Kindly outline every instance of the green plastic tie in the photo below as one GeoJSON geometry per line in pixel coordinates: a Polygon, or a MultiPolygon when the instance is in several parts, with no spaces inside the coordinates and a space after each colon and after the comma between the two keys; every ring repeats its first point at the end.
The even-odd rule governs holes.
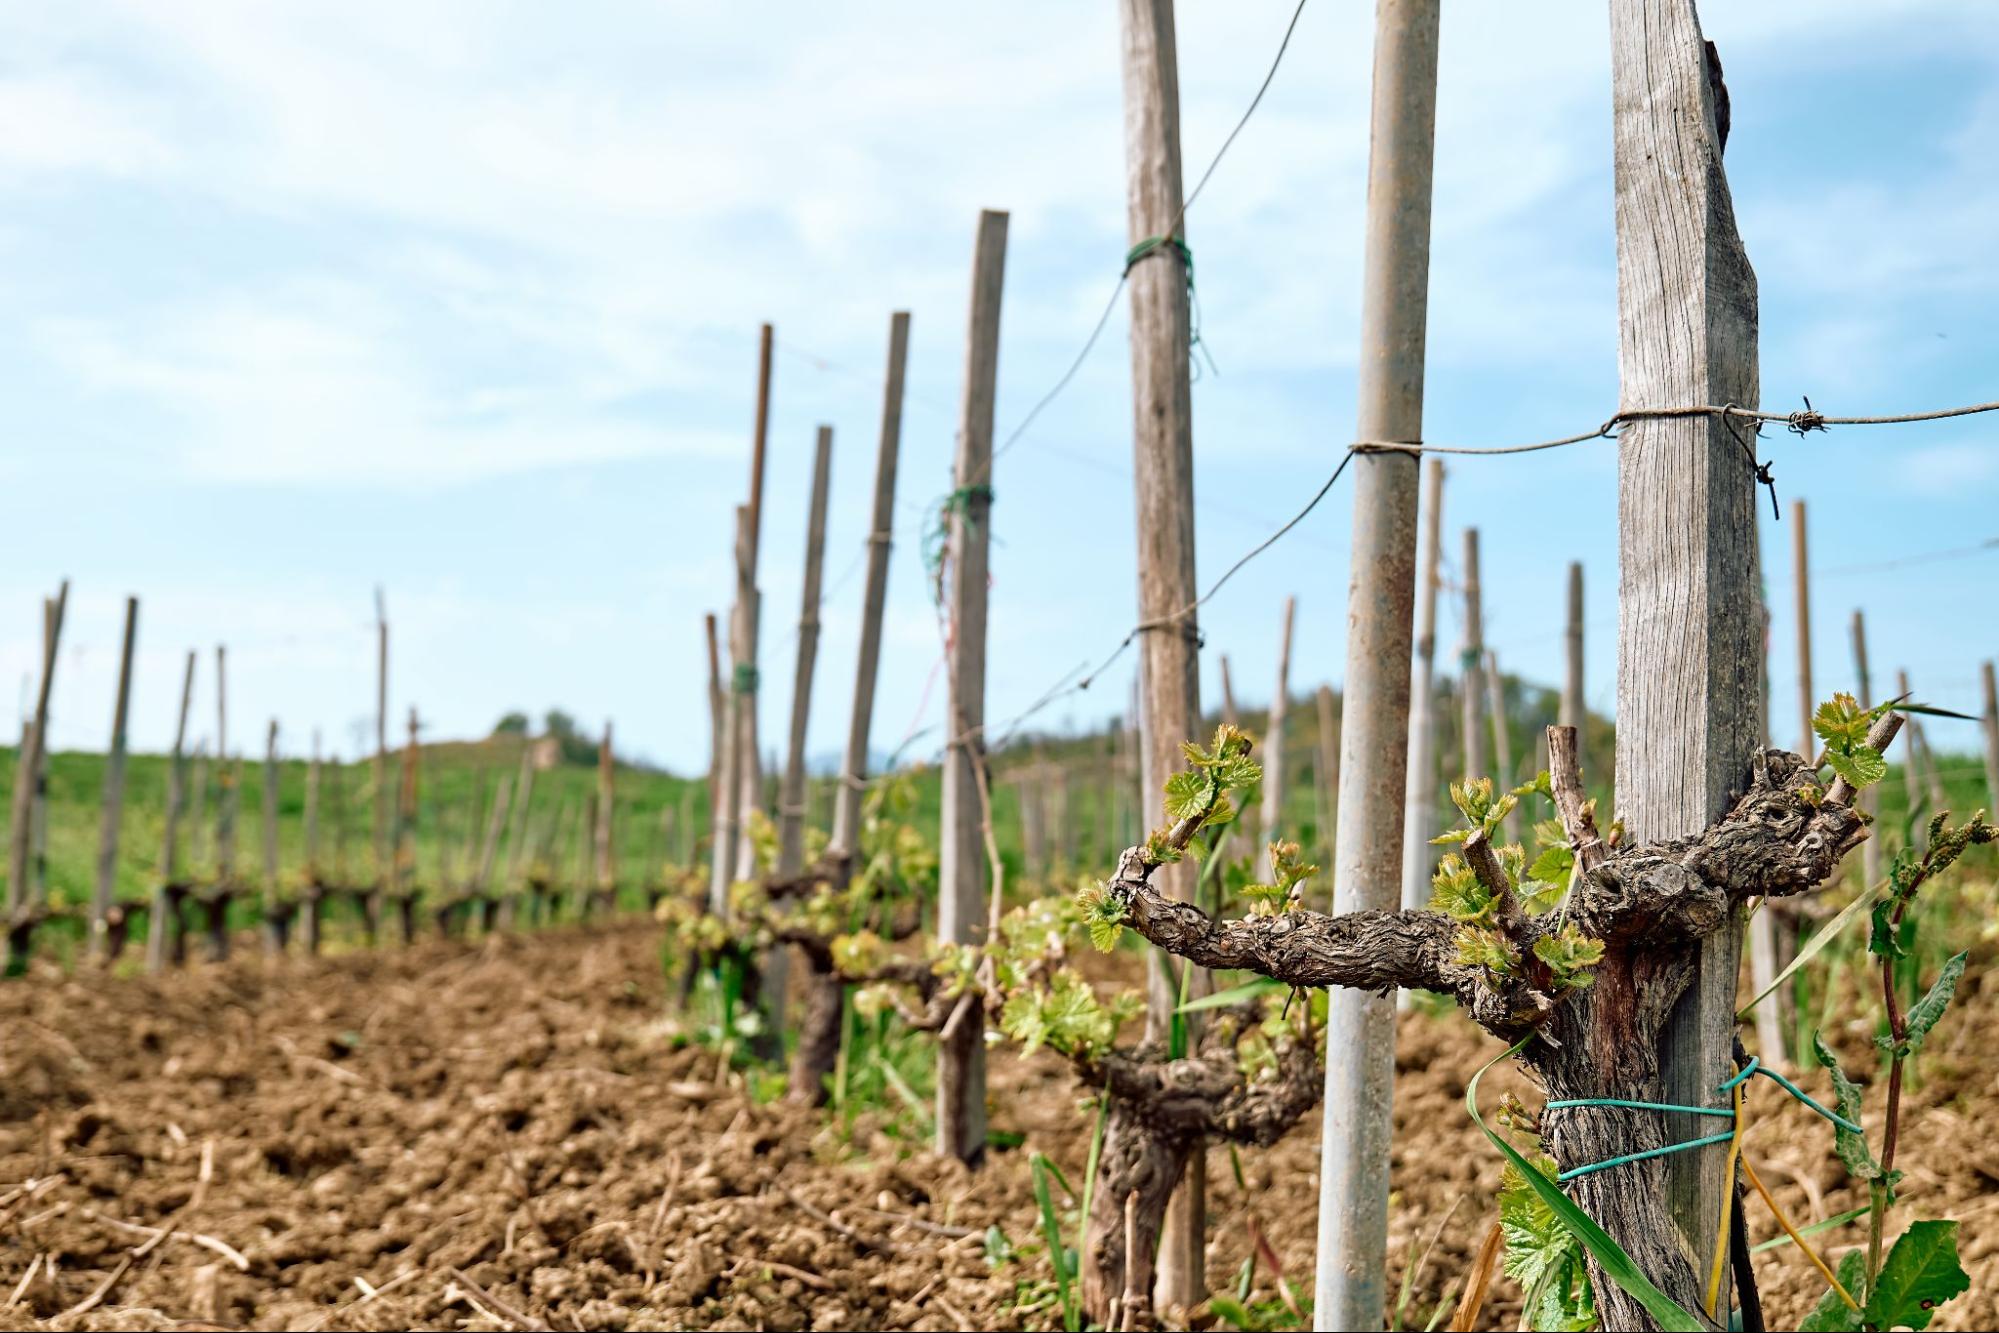
{"type": "Polygon", "coordinates": [[[1862,1127],[1834,1113],[1807,1094],[1784,1076],[1769,1068],[1760,1066],[1754,1071],[1775,1081],[1796,1099],[1821,1116],[1834,1124],[1855,1134],[1865,1133],[1862,1127]]]}
{"type": "Polygon", "coordinates": [[[1732,1131],[1616,1157],[1563,1172],[1557,1176],[1557,1183],[1566,1183],[1580,1177],[1615,1167],[1686,1151],[1729,1142],[1735,1136],[1732,1131]]]}
{"type": "Polygon", "coordinates": [[[1201,336],[1198,297],[1195,280],[1195,266],[1191,250],[1182,237],[1176,236],[1149,236],[1128,250],[1122,275],[1127,278],[1136,264],[1155,253],[1171,253],[1178,256],[1185,271],[1190,316],[1189,353],[1191,359],[1198,347],[1213,368],[1213,359],[1208,353],[1201,336]]]}
{"type": "Polygon", "coordinates": [[[754,694],[759,689],[760,675],[755,665],[745,664],[737,664],[734,668],[732,682],[734,692],[738,694],[754,694]]]}

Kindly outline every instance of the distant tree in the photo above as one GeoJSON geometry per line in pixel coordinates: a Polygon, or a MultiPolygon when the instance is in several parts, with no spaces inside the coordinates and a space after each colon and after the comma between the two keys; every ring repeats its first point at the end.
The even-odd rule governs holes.
{"type": "Polygon", "coordinates": [[[555,739],[565,762],[575,764],[593,764],[596,754],[596,741],[581,733],[573,716],[559,709],[550,709],[544,717],[545,734],[555,739]]]}
{"type": "Polygon", "coordinates": [[[577,725],[573,716],[560,709],[550,709],[544,716],[544,732],[562,742],[578,736],[577,725]]]}
{"type": "Polygon", "coordinates": [[[510,711],[502,716],[493,728],[493,735],[526,735],[530,724],[527,715],[520,711],[510,711]]]}

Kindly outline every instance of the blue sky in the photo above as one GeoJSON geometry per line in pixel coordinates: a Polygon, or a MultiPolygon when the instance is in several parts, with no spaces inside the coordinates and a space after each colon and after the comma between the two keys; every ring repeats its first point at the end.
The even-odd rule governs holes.
{"type": "MultiPolygon", "coordinates": [[[[707,762],[701,615],[729,597],[731,508],[745,488],[757,323],[779,330],[764,575],[767,744],[786,716],[813,427],[836,427],[825,617],[811,748],[837,751],[851,682],[864,534],[889,310],[913,311],[913,344],[878,748],[936,720],[938,638],[919,563],[924,508],[948,487],[974,221],[981,206],[1011,210],[998,417],[1003,436],[1062,370],[1106,299],[1126,242],[1115,11],[1053,0],[983,7],[918,4],[117,4],[98,0],[0,10],[0,483],[9,499],[0,582],[0,682],[21,682],[37,653],[39,595],[74,580],[52,740],[64,748],[104,743],[123,596],[143,599],[134,743],[168,742],[182,652],[203,648],[196,733],[212,733],[212,644],[230,644],[232,745],[255,744],[273,715],[296,752],[316,726],[347,752],[372,708],[372,587],[385,583],[396,636],[391,709],[415,703],[443,735],[480,734],[509,707],[615,718],[623,746],[684,770],[707,762]]],[[[1707,5],[1733,96],[1729,173],[1761,291],[1764,406],[1875,413],[1998,398],[1999,28],[1979,2],[1707,5]]],[[[1617,401],[1606,16],[1599,3],[1445,7],[1426,431],[1436,442],[1495,443],[1573,432],[1607,417],[1617,401]]],[[[1195,385],[1199,564],[1205,583],[1303,503],[1351,437],[1372,6],[1313,0],[1268,99],[1189,218],[1205,339],[1220,369],[1195,385]]],[[[1878,679],[1902,665],[1935,702],[1975,709],[1976,661],[1999,651],[1990,599],[1999,553],[1864,573],[1841,570],[1999,535],[1999,421],[1770,438],[1781,497],[1810,504],[1819,693],[1851,684],[1846,617],[1865,606],[1878,679]]],[[[989,715],[1004,719],[1120,638],[1134,605],[1128,365],[1122,307],[1090,362],[997,469],[989,715]]],[[[1615,466],[1609,445],[1452,467],[1445,524],[1483,530],[1488,638],[1508,670],[1556,679],[1566,561],[1588,566],[1591,704],[1614,703],[1615,466]]],[[[1299,597],[1295,689],[1340,675],[1351,496],[1344,488],[1209,606],[1203,687],[1226,650],[1244,701],[1268,698],[1282,597],[1299,597]]],[[[1187,174],[1203,167],[1261,79],[1291,6],[1186,3],[1179,14],[1187,174]]],[[[1794,744],[1790,530],[1764,509],[1778,740],[1794,744]]],[[[1050,723],[1094,721],[1124,705],[1124,665],[1096,691],[1050,710],[1050,723]]],[[[1969,750],[1973,735],[1936,725],[1937,745],[1969,750]]]]}

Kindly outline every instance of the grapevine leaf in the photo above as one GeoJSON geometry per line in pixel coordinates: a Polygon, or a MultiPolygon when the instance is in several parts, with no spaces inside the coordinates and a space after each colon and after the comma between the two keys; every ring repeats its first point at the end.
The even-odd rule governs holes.
{"type": "Polygon", "coordinates": [[[1876,1277],[1862,1316],[1870,1327],[1921,1330],[1928,1328],[1936,1307],[1969,1289],[1969,1278],[1958,1261],[1955,1221],[1914,1221],[1895,1242],[1876,1277]]]}
{"type": "Polygon", "coordinates": [[[1903,1043],[1905,1054],[1912,1055],[1919,1051],[1927,1034],[1940,1018],[1952,998],[1965,969],[1967,953],[1960,952],[1945,963],[1936,981],[1922,999],[1910,1011],[1906,1019],[1903,1043]]]}
{"type": "Polygon", "coordinates": [[[1574,865],[1574,852],[1564,843],[1559,845],[1545,846],[1526,871],[1528,878],[1550,884],[1565,885],[1569,879],[1574,865]]]}
{"type": "Polygon", "coordinates": [[[1881,781],[1887,774],[1886,761],[1879,751],[1862,744],[1846,752],[1834,747],[1827,750],[1827,762],[1837,775],[1843,778],[1856,789],[1865,788],[1881,781]]]}
{"type": "MultiPolygon", "coordinates": [[[[1581,1246],[1546,1201],[1532,1187],[1520,1170],[1510,1163],[1503,1169],[1498,1201],[1505,1248],[1504,1271],[1524,1289],[1531,1291],[1543,1280],[1552,1276],[1566,1261],[1581,1255],[1581,1246]]],[[[1553,1163],[1540,1153],[1528,1158],[1531,1167],[1550,1181],[1556,1176],[1553,1163]]]]}
{"type": "Polygon", "coordinates": [[[1813,731],[1833,749],[1847,749],[1864,744],[1870,720],[1866,712],[1860,708],[1853,695],[1841,692],[1817,707],[1812,720],[1813,731]]]}
{"type": "MultiPolygon", "coordinates": [[[[1798,1326],[1802,1333],[1857,1333],[1862,1327],[1862,1313],[1849,1306],[1839,1293],[1829,1286],[1815,1307],[1798,1326]]],[[[1844,1255],[1838,1266],[1839,1283],[1850,1292],[1862,1289],[1865,1278],[1865,1255],[1857,1250],[1844,1255]]]]}
{"type": "Polygon", "coordinates": [[[1565,988],[1580,988],[1589,986],[1593,979],[1586,969],[1593,967],[1602,960],[1605,950],[1603,941],[1583,934],[1572,921],[1566,925],[1559,934],[1540,938],[1534,944],[1535,955],[1548,966],[1558,986],[1565,988]]]}
{"type": "MultiPolygon", "coordinates": [[[[1845,1074],[1836,1056],[1825,1043],[1821,1034],[1814,1032],[1813,1049],[1818,1062],[1827,1070],[1835,1092],[1837,1111],[1843,1119],[1854,1124],[1861,1123],[1861,1092],[1845,1074]]],[[[1836,1152],[1853,1176],[1870,1183],[1883,1179],[1882,1169],[1875,1160],[1863,1136],[1836,1124],[1834,1128],[1836,1152]]]]}
{"type": "Polygon", "coordinates": [[[1171,775],[1165,785],[1165,811],[1168,818],[1176,821],[1200,814],[1206,809],[1213,793],[1210,779],[1205,772],[1182,770],[1171,775]]]}

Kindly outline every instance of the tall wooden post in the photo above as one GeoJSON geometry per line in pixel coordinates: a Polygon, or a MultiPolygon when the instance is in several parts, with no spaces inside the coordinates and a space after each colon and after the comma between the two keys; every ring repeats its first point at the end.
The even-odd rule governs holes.
{"type": "Polygon", "coordinates": [[[321,922],[325,884],[324,869],[321,858],[322,736],[316,726],[313,732],[311,754],[307,770],[304,809],[305,867],[300,926],[301,948],[308,957],[317,955],[321,946],[321,922]]]}
{"type": "Polygon", "coordinates": [[[1284,829],[1284,803],[1286,795],[1286,771],[1284,739],[1288,707],[1289,674],[1296,597],[1286,597],[1282,616],[1276,685],[1269,711],[1263,755],[1263,780],[1261,813],[1262,835],[1267,843],[1281,839],[1284,829]]]}
{"type": "MultiPolygon", "coordinates": [[[[736,507],[736,596],[731,615],[731,654],[734,665],[724,708],[724,739],[719,766],[720,798],[714,809],[715,830],[711,848],[710,912],[727,920],[730,914],[729,893],[740,864],[746,864],[740,835],[745,813],[745,784],[741,777],[744,764],[753,761],[742,746],[743,713],[755,709],[755,668],[745,664],[747,624],[755,619],[754,604],[757,598],[750,567],[748,506],[736,507]]],[[[752,786],[748,800],[753,808],[756,793],[752,786]]]]}
{"type": "MultiPolygon", "coordinates": [[[[1181,743],[1198,735],[1201,719],[1195,577],[1195,541],[1190,372],[1191,313],[1186,256],[1175,21],[1172,0],[1120,0],[1129,245],[1156,244],[1129,272],[1138,560],[1141,706],[1138,823],[1142,830],[1153,816],[1168,776],[1179,766],[1181,743]]],[[[1189,1159],[1185,1181],[1170,1206],[1160,1239],[1154,1309],[1191,1309],[1205,1299],[1205,1154],[1197,1150],[1189,1159]]],[[[1158,1039],[1167,1031],[1179,990],[1157,952],[1148,954],[1147,1038],[1158,1039]]],[[[1195,885],[1192,865],[1164,867],[1154,881],[1171,897],[1191,898],[1195,885]]],[[[1204,973],[1193,981],[1196,994],[1206,990],[1204,973]]]]}
{"type": "Polygon", "coordinates": [[[1430,901],[1433,860],[1429,839],[1435,831],[1437,791],[1437,703],[1434,673],[1438,597],[1441,583],[1443,489],[1445,476],[1443,459],[1432,457],[1426,463],[1429,499],[1422,515],[1423,532],[1422,567],[1418,589],[1418,616],[1410,698],[1408,768],[1406,772],[1401,901],[1404,908],[1421,909],[1430,901]]]}
{"type": "MultiPolygon", "coordinates": [[[[966,365],[953,494],[948,516],[950,647],[939,869],[939,940],[973,944],[985,938],[988,916],[985,851],[982,836],[982,788],[985,783],[984,701],[993,434],[1001,310],[1008,214],[987,209],[981,213],[976,236],[966,365]]],[[[983,1161],[986,1145],[984,1026],[975,1016],[940,1041],[936,1120],[936,1151],[976,1165],[983,1161]]]]}
{"type": "Polygon", "coordinates": [[[615,766],[612,723],[607,720],[599,747],[598,762],[598,799],[594,840],[595,846],[595,866],[594,889],[608,911],[614,903],[617,886],[614,837],[615,787],[615,766]]]}
{"type": "Polygon", "coordinates": [[[1584,581],[1582,564],[1578,561],[1569,564],[1567,587],[1567,618],[1565,636],[1565,675],[1559,710],[1559,725],[1576,728],[1580,744],[1583,740],[1587,716],[1584,676],[1584,581]]]}
{"type": "MultiPolygon", "coordinates": [[[[64,579],[53,602],[44,606],[43,654],[34,707],[19,754],[11,811],[8,890],[10,916],[32,905],[32,854],[36,787],[47,750],[46,733],[53,677],[57,662],[60,633],[66,609],[68,582],[64,579]]],[[[10,971],[17,960],[8,959],[10,971]]]]}
{"type": "Polygon", "coordinates": [[[413,705],[408,714],[408,739],[403,754],[398,812],[395,829],[391,877],[391,897],[397,910],[400,941],[407,946],[414,937],[415,868],[418,801],[418,775],[420,719],[413,705]]]}
{"type": "Polygon", "coordinates": [[[185,662],[183,685],[173,746],[169,758],[161,862],[151,901],[147,954],[147,971],[159,972],[182,955],[180,910],[185,890],[178,877],[178,837],[182,812],[186,802],[185,741],[192,700],[197,653],[189,649],[185,662]]]}
{"type": "Polygon", "coordinates": [[[1984,761],[1987,790],[1987,810],[1999,812],[1999,682],[1995,682],[1995,665],[1990,658],[1980,664],[1983,698],[1982,729],[1984,745],[1984,761]]]}
{"type": "MultiPolygon", "coordinates": [[[[501,903],[497,921],[504,929],[515,925],[515,913],[529,863],[530,813],[535,771],[533,744],[524,734],[518,772],[514,785],[504,880],[496,891],[501,903]]],[[[714,619],[709,616],[711,630],[714,619]]]]}
{"type": "Polygon", "coordinates": [[[282,954],[286,946],[288,923],[280,887],[279,814],[279,768],[278,751],[279,722],[274,718],[269,721],[261,797],[263,870],[262,916],[266,955],[282,954]]]}
{"type": "MultiPolygon", "coordinates": [[[[1851,617],[1851,640],[1855,666],[1858,701],[1863,707],[1873,707],[1873,700],[1863,612],[1856,607],[1851,617]]],[[[1878,883],[1882,873],[1882,838],[1877,834],[1862,842],[1862,871],[1865,887],[1878,883]]],[[[1878,784],[1862,789],[1857,795],[1858,807],[1872,818],[1878,811],[1880,790],[1878,784]]]]}
{"type": "MultiPolygon", "coordinates": [[[[1753,436],[1720,416],[1631,421],[1619,440],[1620,606],[1615,790],[1629,838],[1640,844],[1696,834],[1721,815],[1745,784],[1761,730],[1754,504],[1753,436]]],[[[1735,225],[1715,114],[1717,67],[1704,43],[1693,0],[1611,0],[1621,402],[1626,410],[1701,404],[1758,404],[1756,283],[1735,225]]],[[[1696,975],[1669,1021],[1659,1057],[1666,1102],[1707,1105],[1731,1070],[1741,931],[1726,929],[1707,938],[1697,954],[1696,975]]],[[[1732,1190],[1723,1179],[1724,1150],[1717,1147],[1664,1158],[1668,1208],[1695,1253],[1706,1254],[1732,1190]]],[[[1649,1327],[1643,1311],[1610,1282],[1596,1282],[1605,1327],[1649,1327]]],[[[1668,1139],[1694,1138],[1704,1132],[1694,1116],[1667,1116],[1668,1139]]],[[[1668,1290],[1684,1305],[1702,1293],[1668,1290]]],[[[1635,1255],[1641,1238],[1619,1236],[1635,1255]]]]}
{"type": "Polygon", "coordinates": [[[1484,726],[1485,694],[1479,535],[1477,527],[1467,527],[1463,533],[1464,603],[1464,637],[1460,659],[1460,697],[1463,740],[1464,779],[1491,777],[1484,726]]]}
{"type": "Polygon", "coordinates": [[[882,417],[869,536],[869,552],[850,726],[835,803],[830,849],[837,854],[851,855],[857,851],[884,617],[910,322],[908,312],[893,312],[891,320],[882,417]]]}
{"type": "Polygon", "coordinates": [[[759,651],[761,596],[758,578],[772,372],[773,328],[768,322],[760,328],[757,395],[749,491],[742,534],[742,565],[730,643],[735,673],[733,701],[735,705],[735,779],[739,787],[738,824],[735,868],[738,875],[751,873],[755,863],[747,815],[764,804],[764,773],[759,738],[758,702],[760,686],[759,651]]]}
{"type": "Polygon", "coordinates": [[[217,644],[215,656],[217,681],[217,734],[216,767],[217,776],[216,887],[222,893],[230,893],[235,878],[236,826],[240,796],[240,762],[231,759],[227,743],[226,670],[226,646],[217,644]]]}
{"type": "Polygon", "coordinates": [[[806,545],[787,756],[779,808],[780,824],[779,875],[795,875],[804,868],[804,831],[806,819],[806,742],[820,625],[821,584],[833,435],[831,426],[821,425],[817,432],[807,526],[806,545]]]}
{"type": "MultiPolygon", "coordinates": [[[[1384,452],[1355,457],[1341,769],[1345,789],[1340,807],[1334,895],[1336,912],[1398,907],[1407,781],[1409,700],[1419,487],[1418,460],[1405,452],[1384,452]]],[[[1421,442],[1439,0],[1380,0],[1377,10],[1356,437],[1364,442],[1421,442]]],[[[1329,995],[1314,1328],[1383,1327],[1395,1032],[1393,998],[1341,989],[1329,995]]]]}
{"type": "Polygon", "coordinates": [[[368,944],[373,945],[378,931],[384,895],[394,876],[391,825],[391,791],[388,762],[388,690],[389,634],[383,589],[378,585],[375,591],[377,618],[377,672],[376,747],[373,765],[373,883],[364,905],[364,933],[368,944]]]}
{"type": "Polygon", "coordinates": [[[1218,664],[1222,702],[1222,721],[1233,727],[1240,725],[1240,718],[1232,686],[1232,678],[1228,653],[1221,653],[1218,659],[1218,664]]]}
{"type": "Polygon", "coordinates": [[[99,848],[92,916],[91,953],[98,962],[108,961],[111,955],[111,927],[126,771],[127,723],[138,606],[136,597],[127,598],[110,748],[106,761],[99,848]]]}
{"type": "Polygon", "coordinates": [[[1318,754],[1317,767],[1321,777],[1320,790],[1321,841],[1323,845],[1324,864],[1331,864],[1335,849],[1333,832],[1339,799],[1339,767],[1340,731],[1338,711],[1331,687],[1321,684],[1316,694],[1318,732],[1318,754]]]}

